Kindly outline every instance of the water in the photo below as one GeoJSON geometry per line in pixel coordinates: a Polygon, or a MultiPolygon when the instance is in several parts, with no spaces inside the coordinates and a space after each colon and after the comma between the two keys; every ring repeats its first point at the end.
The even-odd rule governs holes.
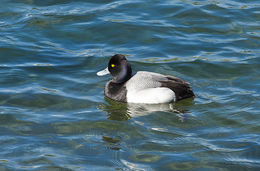
{"type": "Polygon", "coordinates": [[[0,142],[0,170],[143,170],[260,170],[260,164],[260,49],[260,2],[255,0],[249,1],[193,1],[189,0],[167,1],[145,1],[141,0],[129,1],[78,1],[2,0],[0,8],[0,142]],[[171,104],[157,105],[128,105],[105,99],[103,93],[104,85],[111,77],[96,77],[96,72],[106,67],[109,57],[116,53],[125,54],[131,63],[134,71],[143,70],[176,76],[190,82],[197,96],[194,100],[190,99],[171,104]]]}

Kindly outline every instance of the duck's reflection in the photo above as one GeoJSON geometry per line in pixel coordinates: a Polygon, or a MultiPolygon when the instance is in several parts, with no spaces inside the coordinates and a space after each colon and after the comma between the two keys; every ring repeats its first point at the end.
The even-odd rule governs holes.
{"type": "MultiPolygon", "coordinates": [[[[99,109],[107,113],[107,118],[110,120],[122,121],[126,121],[132,118],[134,123],[138,125],[145,125],[145,124],[142,119],[137,119],[137,117],[140,117],[154,114],[158,112],[158,111],[162,112],[166,112],[173,113],[176,120],[176,121],[180,122],[184,122],[186,119],[186,115],[189,111],[182,108],[186,108],[183,106],[188,106],[193,104],[193,101],[191,100],[184,101],[180,103],[160,104],[139,104],[123,103],[119,102],[106,98],[105,99],[106,103],[103,104],[99,106],[99,109]]],[[[102,139],[108,148],[112,150],[116,150],[117,151],[121,149],[121,144],[123,137],[119,136],[104,135],[103,134],[102,139]]]]}
{"type": "MultiPolygon", "coordinates": [[[[174,103],[164,104],[145,104],[125,103],[117,102],[113,100],[106,98],[105,99],[106,103],[100,106],[100,109],[106,112],[108,116],[108,119],[112,120],[116,120],[123,121],[128,120],[131,118],[143,116],[150,114],[157,111],[170,112],[171,112],[177,115],[182,122],[184,122],[185,118],[185,113],[189,112],[174,103]]],[[[192,104],[191,101],[185,101],[185,107],[188,103],[188,105],[192,104]]]]}
{"type": "Polygon", "coordinates": [[[113,150],[118,150],[122,149],[120,147],[121,140],[121,137],[117,136],[119,137],[112,137],[106,136],[102,136],[103,141],[107,143],[107,147],[113,150]]]}
{"type": "Polygon", "coordinates": [[[108,103],[105,103],[99,106],[99,110],[100,109],[106,112],[108,116],[108,119],[112,120],[116,120],[123,121],[128,120],[132,117],[128,114],[127,109],[127,105],[126,103],[122,103],[111,100],[107,98],[105,98],[105,101],[108,103]]]}

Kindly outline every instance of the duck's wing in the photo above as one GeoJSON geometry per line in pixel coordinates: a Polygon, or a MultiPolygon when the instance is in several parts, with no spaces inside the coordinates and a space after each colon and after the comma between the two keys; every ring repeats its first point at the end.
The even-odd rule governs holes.
{"type": "Polygon", "coordinates": [[[165,75],[160,74],[151,72],[143,71],[139,71],[129,80],[126,86],[128,90],[138,91],[151,88],[165,87],[171,89],[175,94],[175,100],[180,100],[185,98],[194,97],[194,94],[191,88],[189,83],[184,81],[179,78],[173,76],[165,75]]]}
{"type": "Polygon", "coordinates": [[[128,90],[135,90],[137,91],[150,88],[162,87],[162,85],[161,81],[166,81],[168,80],[164,75],[156,73],[144,71],[138,71],[129,81],[128,79],[126,86],[128,90]]]}
{"type": "Polygon", "coordinates": [[[128,102],[137,103],[158,104],[156,103],[166,103],[170,102],[175,101],[175,93],[170,89],[166,87],[162,87],[163,83],[159,82],[162,81],[167,81],[166,77],[160,74],[149,72],[143,71],[139,71],[129,80],[128,80],[126,84],[127,96],[127,100],[128,102]]]}
{"type": "Polygon", "coordinates": [[[193,97],[195,96],[193,91],[188,82],[184,81],[179,78],[166,75],[168,76],[164,76],[168,79],[166,80],[160,81],[162,85],[160,86],[165,87],[167,87],[174,91],[176,95],[176,99],[177,101],[180,100],[187,98],[193,97]]]}

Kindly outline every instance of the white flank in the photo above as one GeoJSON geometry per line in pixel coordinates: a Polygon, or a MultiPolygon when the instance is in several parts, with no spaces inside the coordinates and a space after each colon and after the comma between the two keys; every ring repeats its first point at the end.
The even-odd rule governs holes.
{"type": "Polygon", "coordinates": [[[142,90],[136,91],[128,91],[127,94],[127,102],[132,103],[140,103],[153,104],[166,103],[170,102],[175,101],[175,93],[171,90],[168,88],[163,87],[159,87],[157,88],[150,88],[142,90]]]}

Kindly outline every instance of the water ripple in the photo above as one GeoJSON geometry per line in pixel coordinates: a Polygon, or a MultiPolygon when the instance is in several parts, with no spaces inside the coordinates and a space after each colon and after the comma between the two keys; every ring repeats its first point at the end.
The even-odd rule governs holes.
{"type": "Polygon", "coordinates": [[[168,1],[144,1],[140,0],[130,1],[113,0],[105,1],[35,1],[30,0],[18,1],[3,0],[0,9],[0,74],[0,143],[3,149],[0,153],[0,170],[210,170],[256,170],[260,167],[259,156],[259,119],[259,93],[260,67],[259,57],[260,31],[259,15],[260,3],[255,0],[247,2],[229,0],[195,1],[188,0],[168,1]],[[188,99],[174,104],[152,105],[139,105],[118,103],[105,98],[103,93],[105,84],[111,77],[96,77],[96,72],[106,67],[109,57],[116,53],[125,54],[131,63],[134,71],[146,70],[179,77],[190,82],[197,96],[194,100],[188,99]]]}

